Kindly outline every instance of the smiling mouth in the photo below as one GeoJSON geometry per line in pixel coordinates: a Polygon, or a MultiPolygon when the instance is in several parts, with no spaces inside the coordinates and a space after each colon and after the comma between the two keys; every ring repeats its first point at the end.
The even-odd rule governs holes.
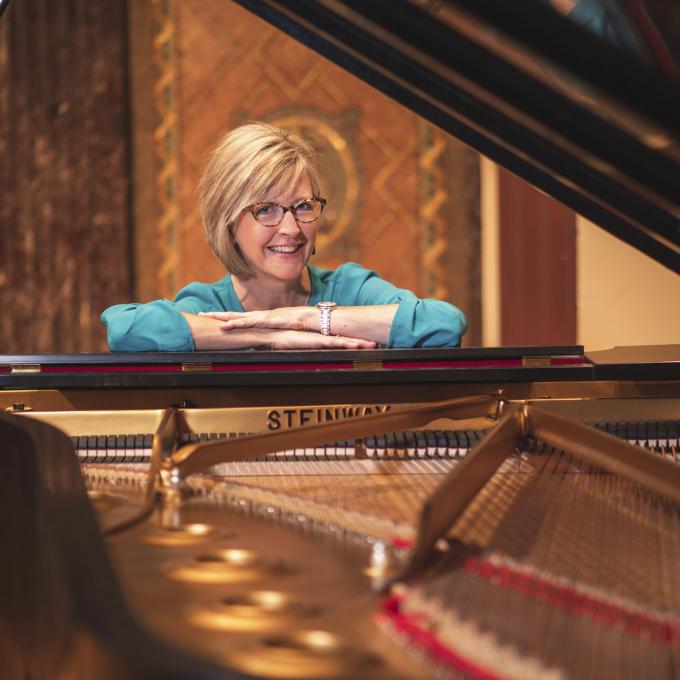
{"type": "Polygon", "coordinates": [[[302,248],[304,244],[300,243],[300,244],[284,246],[270,246],[266,248],[274,253],[279,254],[292,254],[298,252],[302,248]]]}

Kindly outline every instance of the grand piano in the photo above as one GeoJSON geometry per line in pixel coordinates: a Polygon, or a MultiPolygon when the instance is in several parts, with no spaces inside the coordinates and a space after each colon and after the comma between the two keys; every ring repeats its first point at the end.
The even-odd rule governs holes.
{"type": "MultiPolygon", "coordinates": [[[[586,352],[581,346],[401,350],[0,356],[1,527],[0,656],[6,678],[379,678],[676,677],[680,671],[680,345],[586,352]]],[[[243,5],[675,272],[680,274],[680,106],[678,14],[653,1],[587,3],[608,28],[599,36],[543,3],[461,0],[366,2],[351,0],[239,0],[243,5]]]]}

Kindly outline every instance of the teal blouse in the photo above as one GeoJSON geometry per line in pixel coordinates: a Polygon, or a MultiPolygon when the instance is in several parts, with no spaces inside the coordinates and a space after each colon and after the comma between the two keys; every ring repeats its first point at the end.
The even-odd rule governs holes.
{"type": "MultiPolygon", "coordinates": [[[[388,347],[432,347],[457,346],[467,327],[465,315],[450,303],[432,299],[418,299],[412,292],[398,288],[380,278],[377,274],[354,263],[347,263],[334,270],[323,270],[308,264],[312,285],[309,305],[313,306],[319,301],[334,301],[339,306],[357,306],[399,304],[391,328],[388,347]]],[[[147,303],[118,304],[106,309],[100,317],[107,328],[109,345],[112,351],[171,351],[180,352],[196,350],[188,323],[181,312],[192,313],[215,311],[244,311],[232,285],[231,276],[227,275],[218,282],[210,284],[195,282],[188,285],[179,292],[174,301],[160,300],[147,303]]]]}

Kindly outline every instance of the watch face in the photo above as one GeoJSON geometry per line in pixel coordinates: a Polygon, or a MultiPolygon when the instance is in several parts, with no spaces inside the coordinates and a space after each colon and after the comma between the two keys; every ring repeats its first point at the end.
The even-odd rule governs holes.
{"type": "Polygon", "coordinates": [[[319,302],[318,304],[317,302],[317,307],[321,309],[333,309],[336,307],[336,303],[332,302],[319,302]]]}

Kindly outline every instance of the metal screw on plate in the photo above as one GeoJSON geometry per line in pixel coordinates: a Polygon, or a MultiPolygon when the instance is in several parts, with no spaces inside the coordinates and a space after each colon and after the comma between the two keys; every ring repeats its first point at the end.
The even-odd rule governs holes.
{"type": "Polygon", "coordinates": [[[13,404],[10,406],[5,408],[5,412],[9,413],[22,412],[30,411],[33,409],[27,406],[23,403],[18,402],[13,404]]]}
{"type": "Polygon", "coordinates": [[[173,407],[178,408],[186,409],[187,408],[194,408],[194,405],[190,399],[183,399],[172,405],[173,407]]]}

